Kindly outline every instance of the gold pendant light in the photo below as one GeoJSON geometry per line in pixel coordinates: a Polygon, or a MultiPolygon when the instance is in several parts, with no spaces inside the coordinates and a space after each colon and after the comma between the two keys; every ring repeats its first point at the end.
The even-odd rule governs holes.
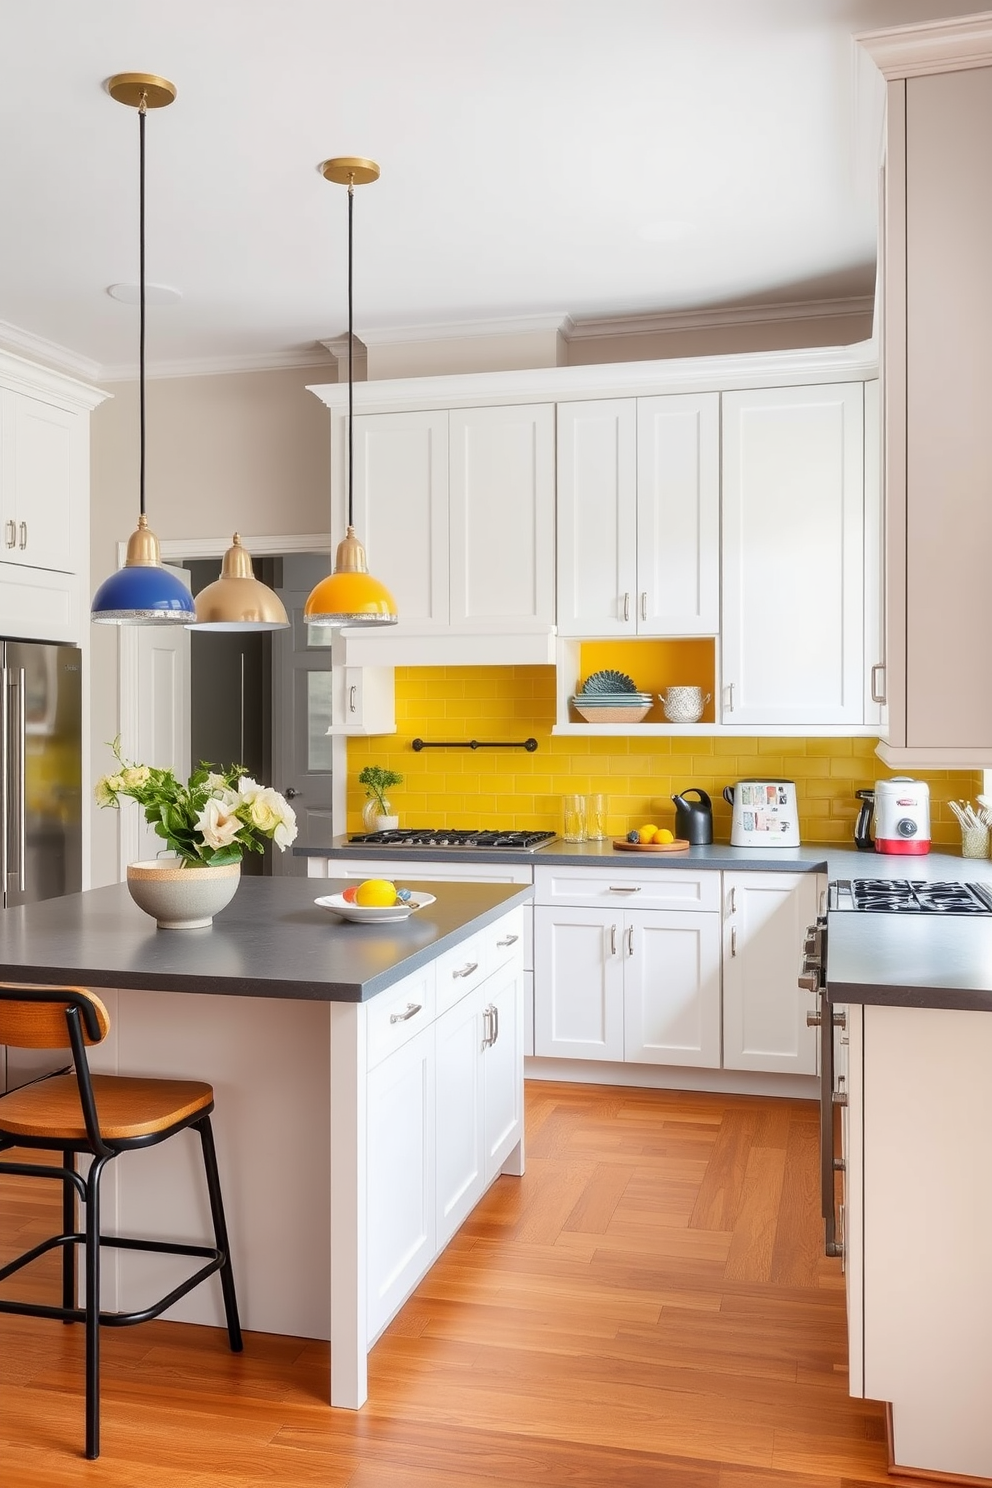
{"type": "Polygon", "coordinates": [[[250,555],[241,543],[240,533],[234,532],[232,546],[225,551],[220,578],[204,587],[195,598],[196,620],[187,627],[192,630],[227,632],[269,631],[288,627],[290,623],[284,606],[275,591],[255,578],[250,555]]]}
{"type": "Polygon", "coordinates": [[[308,625],[373,627],[396,624],[397,620],[395,601],[384,585],[369,573],[364,549],[355,532],[353,521],[353,342],[353,218],[354,186],[375,181],[381,172],[374,161],[358,157],[338,157],[324,161],[319,168],[326,180],[348,186],[348,403],[347,426],[347,531],[337,549],[334,571],[314,588],[305,604],[304,617],[308,625]]]}

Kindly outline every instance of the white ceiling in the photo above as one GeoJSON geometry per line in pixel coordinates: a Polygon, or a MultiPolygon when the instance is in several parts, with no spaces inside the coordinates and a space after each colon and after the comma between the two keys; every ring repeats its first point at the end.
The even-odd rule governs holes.
{"type": "Polygon", "coordinates": [[[138,312],[106,295],[107,285],[137,281],[137,116],[109,98],[102,84],[118,70],[157,72],[177,83],[177,102],[148,116],[148,280],[181,289],[179,304],[149,310],[148,368],[297,361],[345,327],[346,191],[325,182],[315,168],[329,154],[365,154],[381,162],[382,178],[356,193],[355,324],[359,332],[441,323],[569,315],[575,320],[871,294],[874,282],[879,95],[876,73],[850,38],[860,30],[962,13],[957,0],[388,0],[0,0],[0,203],[0,342],[23,350],[47,341],[106,377],[134,370],[138,312]]]}

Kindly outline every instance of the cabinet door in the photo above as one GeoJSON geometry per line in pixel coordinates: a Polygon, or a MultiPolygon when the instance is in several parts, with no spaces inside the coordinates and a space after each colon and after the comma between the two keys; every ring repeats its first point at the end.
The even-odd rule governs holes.
{"type": "Polygon", "coordinates": [[[481,990],[483,1011],[488,1011],[489,1042],[483,1053],[484,1083],[484,1139],[487,1182],[496,1176],[510,1152],[520,1140],[523,1130],[522,970],[518,956],[515,962],[495,973],[481,990]]]}
{"type": "Polygon", "coordinates": [[[734,724],[809,725],[860,724],[864,718],[863,537],[863,386],[858,382],[828,386],[785,388],[723,394],[723,619],[722,652],[723,721],[734,724]]]}
{"type": "Polygon", "coordinates": [[[541,404],[452,410],[448,415],[450,432],[450,617],[453,628],[499,631],[506,626],[545,630],[554,624],[554,406],[541,404]]]}
{"type": "Polygon", "coordinates": [[[604,399],[560,404],[557,411],[557,625],[560,636],[633,636],[636,632],[637,598],[636,537],[636,399],[604,399]]]}
{"type": "Polygon", "coordinates": [[[624,999],[624,1056],[625,1061],[718,1068],[720,1064],[720,915],[709,913],[629,912],[624,926],[623,947],[625,976],[624,999]]]}
{"type": "Polygon", "coordinates": [[[804,931],[816,919],[822,877],[814,874],[744,872],[724,874],[725,914],[724,927],[723,992],[724,1068],[815,1075],[817,1066],[816,1030],[806,1027],[806,1012],[814,1005],[812,999],[798,991],[797,978],[801,968],[804,931]]]}
{"type": "Polygon", "coordinates": [[[620,1061],[624,1058],[622,937],[624,925],[623,912],[578,907],[554,909],[535,908],[535,1055],[542,1056],[620,1061]]]}
{"type": "Polygon", "coordinates": [[[2,395],[3,455],[2,488],[0,557],[23,566],[71,573],[77,565],[76,543],[78,515],[74,509],[78,464],[74,447],[78,416],[36,399],[6,390],[2,395]]]}
{"type": "MultiPolygon", "coordinates": [[[[340,664],[335,654],[331,671],[332,719],[329,732],[335,735],[376,735],[396,732],[394,674],[393,667],[362,667],[340,664]]],[[[335,646],[341,645],[340,632],[336,632],[335,646]]]]}
{"type": "Polygon", "coordinates": [[[367,1078],[368,1256],[367,1267],[368,1325],[370,1337],[376,1337],[430,1265],[436,1253],[434,1151],[434,1028],[427,1028],[371,1070],[367,1078]]]}
{"type": "Polygon", "coordinates": [[[448,624],[448,414],[442,410],[356,416],[354,421],[355,517],[358,534],[366,548],[371,571],[387,586],[396,601],[400,622],[390,633],[428,634],[448,624]]]}
{"type": "Polygon", "coordinates": [[[719,631],[720,471],[719,393],[647,397],[637,400],[637,633],[646,636],[716,635],[719,631]]]}
{"type": "Polygon", "coordinates": [[[486,1186],[483,1078],[483,990],[475,990],[447,1011],[436,1023],[436,1154],[437,1248],[444,1246],[479,1200],[486,1186]]]}

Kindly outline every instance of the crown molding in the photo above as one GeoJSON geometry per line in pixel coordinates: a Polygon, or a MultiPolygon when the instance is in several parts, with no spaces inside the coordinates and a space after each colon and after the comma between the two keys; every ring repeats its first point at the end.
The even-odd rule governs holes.
{"type": "Polygon", "coordinates": [[[973,68],[992,64],[992,11],[948,19],[858,33],[854,38],[869,54],[886,79],[892,80],[928,74],[973,68]]]}
{"type": "MultiPolygon", "coordinates": [[[[328,368],[330,359],[321,342],[311,348],[282,352],[254,353],[222,357],[189,358],[175,361],[162,361],[146,366],[146,378],[151,379],[181,378],[204,376],[216,376],[312,367],[328,368]]],[[[139,377],[138,363],[101,366],[99,380],[103,382],[132,381],[139,377]]]]}
{"type": "Polygon", "coordinates": [[[111,395],[102,389],[68,376],[60,370],[39,364],[0,348],[0,377],[4,387],[33,397],[46,396],[64,407],[91,411],[111,395]]]}
{"type": "Polygon", "coordinates": [[[765,305],[730,307],[701,310],[659,312],[643,315],[581,319],[575,320],[569,337],[571,341],[629,335],[634,336],[751,324],[770,323],[799,320],[818,320],[873,313],[874,296],[861,296],[823,300],[785,302],[765,305]]]}
{"type": "MultiPolygon", "coordinates": [[[[367,347],[481,337],[506,336],[546,332],[560,332],[567,336],[572,320],[565,312],[519,317],[491,318],[474,321],[441,322],[388,328],[356,329],[356,335],[367,347]]],[[[333,342],[323,342],[326,347],[333,342]]]]}
{"type": "Polygon", "coordinates": [[[71,376],[94,382],[100,381],[101,369],[99,363],[58,344],[6,322],[0,322],[0,347],[28,357],[34,361],[38,359],[71,376]]]}

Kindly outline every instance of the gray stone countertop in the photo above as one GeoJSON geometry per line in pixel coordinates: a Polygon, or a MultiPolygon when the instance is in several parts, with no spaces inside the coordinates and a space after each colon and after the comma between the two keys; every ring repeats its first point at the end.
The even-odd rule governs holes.
{"type": "Polygon", "coordinates": [[[917,857],[880,854],[831,844],[805,844],[797,848],[736,848],[719,843],[672,853],[636,852],[613,848],[612,841],[573,844],[557,840],[536,851],[379,848],[350,843],[344,836],[334,838],[331,846],[295,849],[296,856],[335,860],[351,859],[397,861],[409,856],[411,863],[505,863],[534,866],[595,866],[605,860],[612,865],[629,864],[642,871],[657,868],[703,868],[728,871],[748,870],[827,873],[830,878],[877,877],[941,880],[992,880],[992,861],[961,858],[960,852],[941,850],[917,857]]]}
{"type": "Polygon", "coordinates": [[[212,926],[196,930],[162,930],[132,902],[125,884],[114,885],[0,911],[0,981],[132,988],[229,995],[358,1002],[368,1000],[528,899],[531,886],[469,883],[423,884],[437,901],[400,922],[376,925],[345,922],[315,904],[315,898],[348,886],[348,881],[244,877],[231,904],[217,915],[212,926]]]}
{"type": "Polygon", "coordinates": [[[844,912],[829,914],[827,936],[827,1000],[836,1004],[856,1003],[919,1008],[992,1011],[992,917],[978,917],[844,912]]]}

